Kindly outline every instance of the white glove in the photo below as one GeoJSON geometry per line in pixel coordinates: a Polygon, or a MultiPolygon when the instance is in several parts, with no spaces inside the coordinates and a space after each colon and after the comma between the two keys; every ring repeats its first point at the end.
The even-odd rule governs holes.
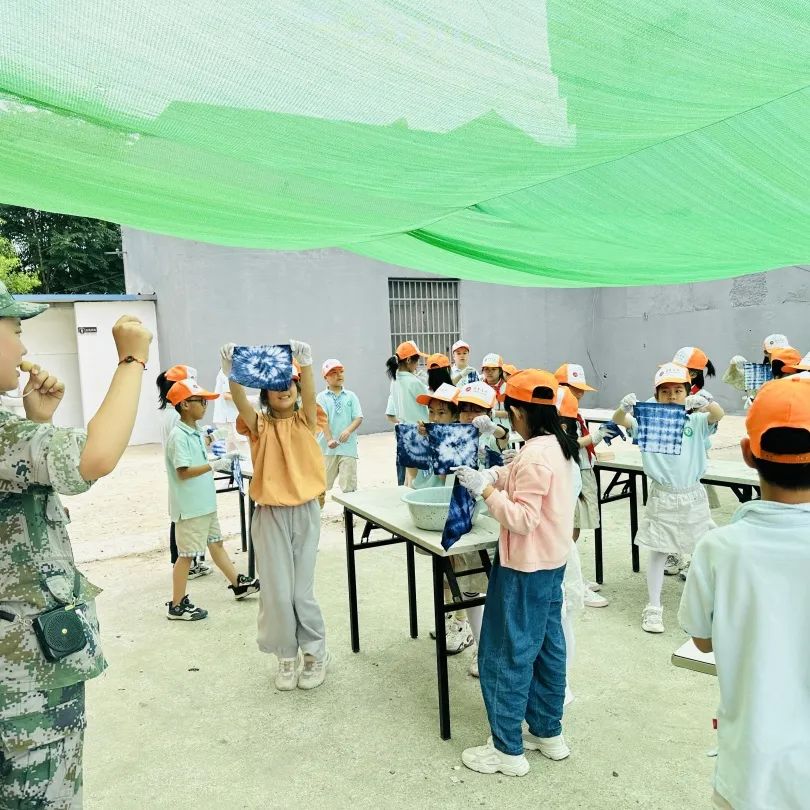
{"type": "Polygon", "coordinates": [[[471,424],[476,427],[482,436],[494,435],[498,427],[488,415],[481,415],[474,418],[471,424]]]}
{"type": "Polygon", "coordinates": [[[519,453],[519,450],[510,448],[505,450],[502,454],[503,461],[505,466],[511,464],[519,453]]]}
{"type": "Polygon", "coordinates": [[[739,372],[742,373],[744,372],[744,366],[747,361],[742,355],[736,355],[732,357],[729,364],[736,367],[739,372]]]}
{"type": "Polygon", "coordinates": [[[230,473],[232,470],[233,458],[222,457],[210,463],[211,470],[214,472],[223,472],[230,473]]]}
{"type": "Polygon", "coordinates": [[[714,397],[709,391],[705,389],[701,389],[698,393],[706,399],[709,404],[715,401],[714,397]]]}
{"type": "Polygon", "coordinates": [[[632,434],[636,434],[638,430],[638,421],[634,416],[628,415],[626,422],[626,427],[628,431],[632,434]]]}
{"type": "Polygon", "coordinates": [[[710,400],[702,394],[696,394],[687,396],[685,402],[685,407],[687,411],[699,411],[706,407],[710,404],[710,400]]]}
{"type": "Polygon", "coordinates": [[[456,475],[457,479],[473,496],[478,497],[482,495],[483,491],[495,481],[498,474],[496,469],[492,469],[481,471],[476,470],[470,467],[463,466],[451,469],[456,475]]]}
{"type": "Polygon", "coordinates": [[[631,414],[635,405],[636,405],[638,401],[637,397],[634,393],[630,393],[623,398],[620,403],[620,408],[628,414],[631,414]]]}
{"type": "Polygon", "coordinates": [[[312,365],[312,352],[310,344],[291,339],[289,342],[290,344],[294,359],[298,362],[301,367],[312,365]]]}
{"type": "Polygon", "coordinates": [[[232,369],[233,351],[234,353],[235,343],[227,343],[222,346],[220,350],[220,356],[221,368],[226,377],[229,377],[232,369]]]}
{"type": "Polygon", "coordinates": [[[592,446],[596,446],[603,441],[610,432],[604,425],[600,425],[597,429],[593,431],[590,435],[592,438],[592,446]]]}

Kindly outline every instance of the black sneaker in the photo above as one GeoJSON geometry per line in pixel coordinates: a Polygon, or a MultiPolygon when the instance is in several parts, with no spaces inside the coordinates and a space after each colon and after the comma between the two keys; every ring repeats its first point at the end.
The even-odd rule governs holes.
{"type": "Polygon", "coordinates": [[[213,570],[211,567],[202,562],[194,562],[189,570],[188,579],[190,580],[211,574],[213,570]]]}
{"type": "Polygon", "coordinates": [[[175,605],[171,602],[167,603],[168,607],[167,617],[169,620],[190,621],[197,621],[206,618],[209,612],[193,605],[186,594],[179,604],[175,605]]]}
{"type": "Polygon", "coordinates": [[[239,600],[256,593],[260,590],[260,582],[256,579],[251,579],[245,575],[239,574],[237,578],[237,584],[228,586],[229,589],[233,591],[235,599],[239,600]]]}

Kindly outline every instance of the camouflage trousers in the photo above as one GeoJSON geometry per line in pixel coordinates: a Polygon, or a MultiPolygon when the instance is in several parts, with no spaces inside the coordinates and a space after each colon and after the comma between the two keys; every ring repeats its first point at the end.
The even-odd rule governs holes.
{"type": "Polygon", "coordinates": [[[15,709],[19,712],[10,717],[8,705],[0,714],[0,809],[5,810],[77,810],[82,807],[82,753],[85,722],[84,682],[66,687],[40,692],[26,692],[17,703],[15,709]]]}

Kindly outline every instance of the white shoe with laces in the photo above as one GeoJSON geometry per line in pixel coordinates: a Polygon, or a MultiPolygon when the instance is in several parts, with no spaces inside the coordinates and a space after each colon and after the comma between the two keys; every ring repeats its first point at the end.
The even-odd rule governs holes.
{"type": "Polygon", "coordinates": [[[684,566],[684,561],[680,554],[668,554],[665,562],[664,573],[668,576],[674,576],[678,575],[684,566]]]}
{"type": "Polygon", "coordinates": [[[305,656],[304,661],[304,665],[298,679],[298,688],[304,690],[308,690],[316,688],[323,684],[328,668],[331,663],[331,653],[327,650],[324,658],[320,661],[305,656]]]}
{"type": "Polygon", "coordinates": [[[507,776],[524,776],[530,771],[530,765],[524,754],[513,756],[502,753],[495,748],[490,737],[485,745],[469,748],[462,752],[462,762],[467,768],[483,774],[490,774],[501,773],[507,776]]]}
{"type": "Polygon", "coordinates": [[[686,581],[688,574],[691,562],[691,558],[687,560],[684,566],[679,573],[679,577],[682,581],[686,581]]]}
{"type": "Polygon", "coordinates": [[[297,656],[296,658],[279,658],[278,665],[278,669],[275,680],[275,687],[280,691],[291,691],[295,689],[298,683],[298,668],[299,660],[297,656]]]}
{"type": "Polygon", "coordinates": [[[665,633],[665,628],[663,622],[663,607],[656,607],[648,604],[644,609],[642,615],[642,629],[646,632],[656,634],[665,633]]]}
{"type": "Polygon", "coordinates": [[[597,592],[601,591],[602,585],[596,582],[586,581],[586,587],[589,591],[597,592]]]}
{"type": "Polygon", "coordinates": [[[592,590],[586,588],[584,595],[584,604],[586,607],[597,608],[603,608],[609,606],[609,600],[600,594],[596,593],[592,590]]]}
{"type": "Polygon", "coordinates": [[[538,751],[547,758],[556,761],[562,760],[570,756],[570,750],[564,740],[563,736],[559,735],[549,738],[545,738],[537,737],[528,731],[523,731],[523,737],[524,749],[538,751]]]}
{"type": "Polygon", "coordinates": [[[448,655],[455,655],[474,644],[474,637],[468,621],[462,621],[454,618],[446,624],[446,649],[448,655]]]}

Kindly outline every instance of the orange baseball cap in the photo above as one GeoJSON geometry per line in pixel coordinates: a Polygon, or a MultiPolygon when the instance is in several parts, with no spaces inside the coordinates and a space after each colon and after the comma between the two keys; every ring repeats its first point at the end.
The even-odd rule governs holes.
{"type": "Polygon", "coordinates": [[[558,411],[561,417],[576,418],[578,414],[578,401],[568,387],[561,385],[557,391],[556,402],[558,411]]]}
{"type": "Polygon", "coordinates": [[[586,384],[585,371],[581,365],[570,363],[565,363],[555,373],[556,379],[560,382],[584,391],[595,391],[598,390],[586,384]]]}
{"type": "Polygon", "coordinates": [[[191,366],[183,365],[175,365],[166,371],[165,375],[165,379],[169,381],[175,382],[186,379],[197,379],[197,370],[191,366]]]}
{"type": "Polygon", "coordinates": [[[397,346],[395,353],[399,360],[404,360],[417,355],[423,357],[427,357],[427,355],[419,350],[417,344],[413,341],[405,341],[397,346]]]}
{"type": "Polygon", "coordinates": [[[503,362],[502,369],[506,374],[512,375],[518,372],[518,368],[512,364],[504,363],[503,362]]]}
{"type": "Polygon", "coordinates": [[[770,351],[770,356],[771,362],[778,360],[782,362],[784,370],[793,371],[799,371],[799,367],[803,360],[798,350],[791,347],[775,348],[770,351]]]}
{"type": "Polygon", "coordinates": [[[338,360],[333,358],[325,361],[322,366],[322,375],[324,378],[333,371],[340,369],[340,370],[344,370],[343,364],[338,360]]]}
{"type": "Polygon", "coordinates": [[[680,364],[674,363],[666,363],[661,365],[655,375],[654,382],[654,387],[656,388],[665,383],[691,383],[691,380],[688,368],[680,364]]]}
{"type": "Polygon", "coordinates": [[[476,381],[465,385],[459,390],[458,398],[458,402],[465,402],[473,404],[488,410],[490,410],[494,407],[497,400],[496,390],[483,381],[476,381]]]}
{"type": "Polygon", "coordinates": [[[558,380],[549,371],[534,369],[526,369],[518,372],[510,377],[506,384],[505,396],[519,401],[534,404],[556,405],[556,398],[559,387],[558,380]],[[540,398],[532,396],[536,387],[548,387],[552,393],[550,398],[540,398]]]}
{"type": "Polygon", "coordinates": [[[810,432],[810,378],[790,377],[769,382],[760,389],[749,410],[746,419],[746,427],[753,455],[763,460],[789,464],[803,464],[810,463],[810,453],[784,454],[775,454],[762,450],[761,443],[763,435],[770,429],[787,427],[802,429],[810,432]]]}
{"type": "Polygon", "coordinates": [[[192,397],[200,397],[207,400],[213,400],[219,398],[219,394],[213,393],[205,390],[193,379],[188,378],[178,381],[174,383],[167,393],[167,398],[171,404],[175,406],[192,397]]]}
{"type": "Polygon", "coordinates": [[[441,353],[434,353],[427,358],[426,363],[428,369],[432,369],[449,368],[451,365],[449,358],[441,353]]]}
{"type": "Polygon", "coordinates": [[[455,386],[447,383],[443,383],[434,391],[418,395],[416,398],[417,403],[424,405],[428,405],[432,399],[436,399],[447,402],[455,403],[459,395],[459,389],[455,386]]]}
{"type": "Polygon", "coordinates": [[[688,369],[702,371],[708,365],[709,359],[705,352],[698,348],[694,347],[683,347],[678,350],[673,358],[672,362],[679,365],[684,366],[688,369]]]}

